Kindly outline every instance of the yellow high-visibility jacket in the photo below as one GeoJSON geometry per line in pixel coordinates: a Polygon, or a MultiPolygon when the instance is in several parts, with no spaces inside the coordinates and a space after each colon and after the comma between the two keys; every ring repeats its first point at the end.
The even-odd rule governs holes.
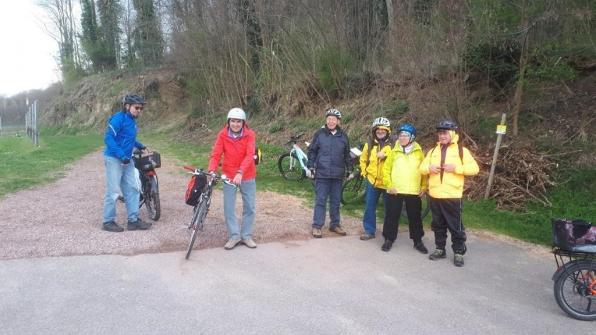
{"type": "Polygon", "coordinates": [[[426,190],[427,186],[427,177],[421,175],[419,168],[424,159],[424,155],[421,147],[417,142],[413,142],[413,147],[411,152],[405,153],[399,143],[395,144],[384,164],[384,169],[383,178],[387,190],[395,188],[399,194],[418,195],[421,190],[426,190]]]}
{"type": "Polygon", "coordinates": [[[452,141],[447,148],[444,164],[454,164],[456,167],[454,172],[447,172],[443,171],[443,176],[441,181],[441,173],[436,173],[430,174],[429,167],[432,164],[439,166],[441,165],[441,146],[438,142],[434,148],[429,151],[420,166],[420,172],[424,175],[429,175],[429,195],[434,198],[461,198],[463,193],[464,183],[464,176],[473,176],[479,173],[479,166],[467,148],[463,148],[463,157],[460,158],[457,141],[458,137],[457,133],[452,137],[452,141]]]}
{"type": "MultiPolygon", "coordinates": [[[[370,151],[369,152],[368,143],[365,143],[361,154],[359,164],[360,162],[361,175],[366,178],[375,188],[386,189],[383,180],[383,166],[386,159],[381,159],[377,158],[377,154],[379,146],[378,142],[375,140],[370,151]],[[367,157],[370,157],[369,161],[367,167],[367,157]]],[[[387,144],[380,150],[387,156],[389,156],[391,149],[391,145],[387,144]]]]}

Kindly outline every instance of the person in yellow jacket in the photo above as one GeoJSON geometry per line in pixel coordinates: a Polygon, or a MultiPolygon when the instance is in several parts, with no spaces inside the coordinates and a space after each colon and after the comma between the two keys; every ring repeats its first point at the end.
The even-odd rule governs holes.
{"type": "Polygon", "coordinates": [[[360,238],[362,240],[369,240],[374,238],[376,233],[376,211],[379,198],[382,194],[384,202],[386,204],[386,190],[383,181],[383,165],[386,158],[389,154],[391,150],[390,135],[390,122],[387,118],[379,117],[373,120],[371,133],[367,142],[364,146],[359,160],[361,173],[365,180],[366,189],[365,194],[365,210],[363,220],[363,225],[364,231],[360,238]]]}
{"type": "Polygon", "coordinates": [[[425,194],[427,186],[426,178],[421,175],[419,168],[424,158],[423,150],[418,143],[414,141],[416,136],[416,128],[407,123],[400,126],[398,141],[393,148],[385,162],[383,176],[388,195],[385,203],[387,216],[383,228],[384,243],[381,248],[384,251],[389,251],[397,237],[400,216],[404,202],[409,222],[409,234],[414,243],[414,248],[425,255],[429,252],[421,240],[424,235],[421,214],[422,204],[421,197],[425,194]]]}
{"type": "Polygon", "coordinates": [[[438,142],[436,146],[428,152],[420,167],[420,172],[424,175],[429,175],[429,183],[430,207],[433,217],[431,227],[435,234],[436,248],[428,258],[434,260],[447,257],[445,249],[448,229],[451,235],[452,247],[454,254],[454,264],[459,267],[464,265],[464,255],[466,251],[466,235],[461,216],[462,208],[462,199],[465,176],[473,176],[479,173],[479,166],[467,148],[463,147],[459,141],[458,126],[454,121],[445,120],[440,122],[437,128],[438,142]]]}

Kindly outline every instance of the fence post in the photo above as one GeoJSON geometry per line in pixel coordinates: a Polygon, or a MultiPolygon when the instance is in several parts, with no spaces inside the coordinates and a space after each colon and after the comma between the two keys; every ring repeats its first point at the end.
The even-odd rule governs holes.
{"type": "Polygon", "coordinates": [[[34,100],[33,105],[32,103],[33,117],[34,120],[33,125],[33,141],[35,146],[39,146],[39,136],[37,124],[37,100],[34,100]]]}
{"type": "Polygon", "coordinates": [[[502,113],[501,123],[497,127],[497,138],[490,171],[487,188],[485,192],[484,199],[488,199],[493,181],[496,164],[497,159],[499,150],[503,135],[506,133],[506,123],[505,125],[506,117],[506,113],[502,113]]]}

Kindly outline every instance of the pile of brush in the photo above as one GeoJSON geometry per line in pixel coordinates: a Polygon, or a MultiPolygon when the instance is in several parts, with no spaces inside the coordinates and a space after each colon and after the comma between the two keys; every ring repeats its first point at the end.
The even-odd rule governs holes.
{"type": "MultiPolygon", "coordinates": [[[[537,202],[547,207],[553,206],[546,195],[548,189],[556,184],[552,177],[558,165],[551,155],[540,153],[528,146],[503,145],[500,149],[489,197],[495,199],[498,207],[503,209],[516,210],[522,209],[527,201],[537,202]]],[[[470,199],[483,199],[486,190],[494,148],[473,153],[480,167],[480,175],[468,179],[466,193],[470,199]]]]}

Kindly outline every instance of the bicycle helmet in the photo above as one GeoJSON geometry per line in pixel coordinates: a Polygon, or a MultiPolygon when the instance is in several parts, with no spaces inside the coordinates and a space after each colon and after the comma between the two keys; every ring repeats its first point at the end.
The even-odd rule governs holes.
{"type": "Polygon", "coordinates": [[[373,128],[379,128],[383,127],[389,129],[390,127],[390,122],[387,118],[383,117],[377,117],[379,118],[374,119],[372,125],[373,128]]]}
{"type": "Polygon", "coordinates": [[[399,127],[399,132],[406,132],[410,134],[412,141],[416,136],[416,129],[413,125],[406,123],[399,127]]]}
{"type": "Polygon", "coordinates": [[[124,96],[122,103],[123,105],[128,104],[138,104],[145,105],[146,103],[145,99],[143,97],[136,94],[128,94],[124,96]]]}
{"type": "Polygon", "coordinates": [[[245,111],[240,108],[234,108],[230,109],[227,115],[227,119],[237,119],[241,120],[246,121],[246,115],[245,111]]]}
{"type": "Polygon", "coordinates": [[[454,121],[450,120],[444,120],[440,121],[436,128],[436,130],[452,130],[457,131],[459,127],[458,126],[454,121]]]}
{"type": "Polygon", "coordinates": [[[332,116],[334,116],[338,118],[339,119],[341,119],[341,113],[338,109],[332,108],[326,111],[325,117],[332,116]]]}

